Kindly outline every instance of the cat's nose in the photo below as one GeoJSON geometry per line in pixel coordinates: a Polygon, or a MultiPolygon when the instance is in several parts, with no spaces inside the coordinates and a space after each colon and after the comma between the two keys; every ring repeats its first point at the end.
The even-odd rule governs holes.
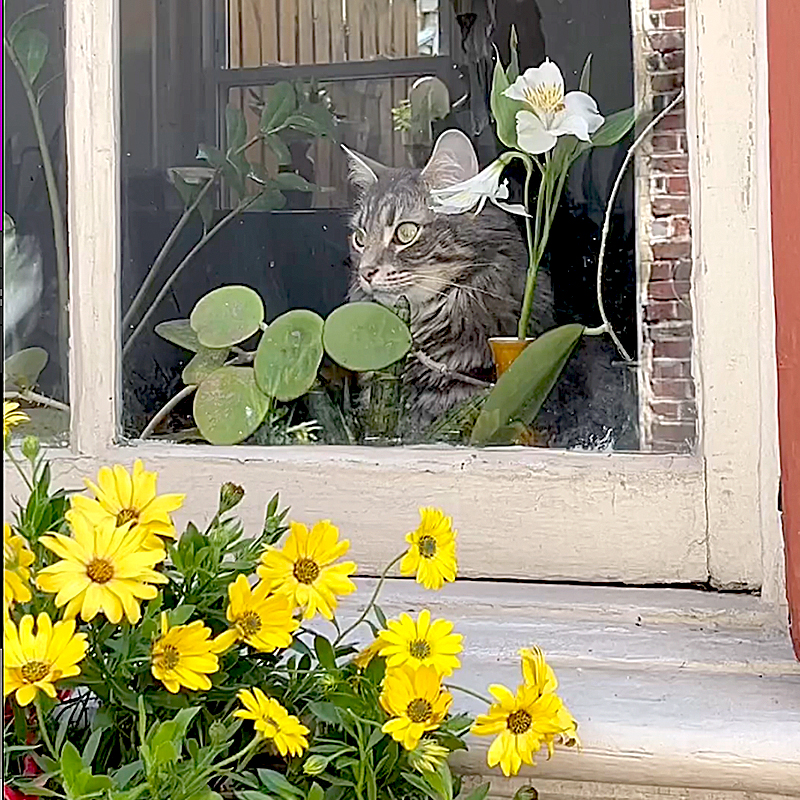
{"type": "Polygon", "coordinates": [[[372,280],[379,271],[379,269],[374,267],[370,267],[361,270],[362,277],[368,282],[371,283],[372,280]]]}

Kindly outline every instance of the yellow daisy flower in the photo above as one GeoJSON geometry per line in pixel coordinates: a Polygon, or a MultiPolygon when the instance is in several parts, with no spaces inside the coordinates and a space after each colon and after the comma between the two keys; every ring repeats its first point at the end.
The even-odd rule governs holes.
{"type": "Polygon", "coordinates": [[[194,691],[211,689],[211,682],[207,675],[217,672],[219,668],[219,661],[217,653],[226,648],[220,637],[211,638],[211,629],[198,620],[187,625],[180,625],[170,628],[166,613],[161,613],[161,635],[153,644],[151,650],[151,671],[154,677],[162,682],[169,692],[177,693],[182,686],[194,691]]]}
{"type": "Polygon", "coordinates": [[[338,541],[338,529],[328,521],[320,521],[314,525],[310,533],[305,525],[293,521],[290,525],[290,533],[282,549],[270,548],[263,555],[257,573],[271,591],[288,596],[294,605],[303,609],[303,618],[310,619],[318,612],[327,619],[332,619],[337,603],[336,595],[346,595],[355,591],[355,586],[349,577],[356,569],[356,564],[351,561],[335,564],[336,559],[340,558],[349,550],[349,540],[338,541]]]}
{"type": "Polygon", "coordinates": [[[13,534],[11,527],[8,523],[4,522],[3,535],[4,573],[4,587],[3,592],[4,604],[7,609],[15,602],[29,602],[32,596],[28,584],[30,577],[30,567],[34,561],[34,556],[29,547],[28,543],[23,537],[13,534]]]}
{"type": "Polygon", "coordinates": [[[262,581],[252,590],[245,575],[240,575],[228,586],[229,602],[226,614],[228,620],[232,625],[237,639],[242,640],[257,650],[264,652],[272,652],[277,649],[288,647],[292,641],[292,633],[299,627],[299,623],[293,616],[293,607],[290,599],[285,595],[268,595],[268,585],[262,581]]]}
{"type": "Polygon", "coordinates": [[[416,622],[406,613],[401,614],[398,620],[387,621],[388,629],[380,632],[380,638],[383,643],[379,653],[387,659],[387,669],[393,669],[407,665],[413,668],[421,666],[431,666],[442,676],[451,675],[455,669],[460,668],[460,661],[456,655],[462,651],[462,635],[452,633],[453,623],[440,618],[432,622],[430,612],[425,608],[420,613],[416,622]]]}
{"type": "Polygon", "coordinates": [[[169,514],[181,507],[185,498],[185,494],[168,494],[156,496],[157,473],[146,471],[141,460],[136,459],[131,475],[122,465],[116,465],[112,468],[104,467],[99,470],[97,484],[85,479],[86,486],[95,496],[96,500],[79,494],[71,497],[71,507],[81,512],[92,522],[97,524],[106,519],[113,519],[117,528],[131,522],[145,530],[149,534],[148,545],[157,548],[163,546],[155,537],[160,535],[176,539],[176,530],[169,514]]]}
{"type": "Polygon", "coordinates": [[[575,722],[566,710],[560,698],[552,692],[540,693],[537,687],[524,684],[518,687],[516,696],[503,685],[492,685],[489,690],[497,702],[491,705],[487,714],[478,716],[471,730],[475,735],[496,735],[495,739],[489,749],[487,763],[491,768],[499,764],[505,776],[516,775],[523,763],[530,765],[534,764],[534,756],[543,744],[548,744],[548,750],[556,738],[575,731],[575,722]]]}
{"type": "Polygon", "coordinates": [[[370,663],[374,657],[378,655],[384,644],[383,640],[379,636],[370,644],[357,653],[353,658],[353,663],[360,669],[365,669],[370,663]]]}
{"type": "Polygon", "coordinates": [[[525,683],[538,689],[540,693],[557,691],[558,683],[554,672],[546,661],[542,650],[536,646],[532,648],[523,648],[518,651],[522,661],[522,670],[525,683]]]}
{"type": "Polygon", "coordinates": [[[12,428],[29,421],[29,417],[26,413],[17,410],[20,406],[17,402],[4,401],[3,406],[3,419],[4,443],[12,428]]]}
{"type": "Polygon", "coordinates": [[[416,530],[406,535],[406,540],[411,546],[403,558],[400,565],[401,574],[406,575],[416,574],[416,581],[429,589],[440,590],[445,582],[455,581],[457,572],[455,545],[456,532],[452,528],[452,519],[446,516],[441,509],[431,508],[420,508],[421,523],[416,530]]]}
{"type": "Polygon", "coordinates": [[[4,697],[14,692],[18,703],[24,707],[34,700],[39,689],[52,698],[56,697],[55,682],[61,679],[78,675],[81,669],[76,665],[84,658],[87,648],[86,633],[75,633],[75,620],[60,620],[53,625],[48,614],[42,612],[37,619],[37,633],[33,632],[34,620],[31,615],[23,616],[18,629],[10,619],[5,620],[3,655],[4,681],[3,691],[4,697]]]}
{"type": "Polygon", "coordinates": [[[412,670],[408,667],[387,672],[379,700],[383,708],[392,718],[382,726],[382,731],[389,734],[407,750],[415,750],[424,733],[436,729],[445,717],[453,699],[449,693],[442,690],[440,676],[433,667],[420,667],[412,670]]]}
{"type": "Polygon", "coordinates": [[[446,760],[450,751],[445,747],[436,743],[430,739],[421,739],[415,748],[408,752],[408,760],[411,767],[416,770],[422,773],[427,772],[435,772],[446,760]]]}
{"type": "Polygon", "coordinates": [[[272,739],[281,755],[285,757],[288,754],[294,756],[300,755],[308,746],[307,734],[311,731],[302,724],[296,716],[292,715],[276,700],[267,696],[262,690],[256,687],[252,691],[243,689],[238,692],[237,696],[245,708],[235,711],[233,716],[254,721],[255,730],[266,739],[272,739]]]}
{"type": "Polygon", "coordinates": [[[113,519],[108,517],[95,524],[81,514],[70,510],[67,514],[72,530],[72,536],[54,533],[41,537],[40,542],[63,560],[39,571],[36,584],[45,592],[56,593],[55,604],[60,607],[66,604],[65,618],[73,618],[80,612],[83,621],[91,621],[101,610],[112,623],[119,623],[124,613],[130,624],[137,623],[141,616],[139,601],[155,599],[158,590],[152,584],[167,582],[167,578],[152,568],[166,557],[164,549],[145,549],[143,543],[144,534],[137,528],[128,526],[117,528],[113,519]]]}

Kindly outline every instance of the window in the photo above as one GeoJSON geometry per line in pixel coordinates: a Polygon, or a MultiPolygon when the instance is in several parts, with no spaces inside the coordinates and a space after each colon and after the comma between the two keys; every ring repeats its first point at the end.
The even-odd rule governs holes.
{"type": "Polygon", "coordinates": [[[65,203],[63,1],[32,9],[24,2],[4,3],[4,70],[3,195],[5,200],[3,221],[4,369],[4,397],[25,403],[37,434],[51,443],[64,443],[69,425],[67,400],[68,392],[68,260],[66,234],[65,203]]]}
{"type": "MultiPolygon", "coordinates": [[[[777,479],[774,438],[774,386],[767,226],[763,223],[764,173],[749,166],[764,158],[759,73],[754,59],[732,61],[706,27],[687,21],[687,106],[670,124],[685,124],[689,164],[671,160],[656,172],[657,153],[643,152],[636,171],[637,307],[653,302],[652,312],[638,318],[636,337],[643,357],[638,385],[640,431],[685,423],[679,416],[695,405],[692,397],[672,398],[666,410],[653,382],[656,360],[695,363],[695,381],[681,375],[673,380],[696,386],[701,431],[693,453],[562,452],[545,448],[286,446],[218,447],[125,439],[120,432],[130,419],[122,387],[131,377],[120,358],[121,318],[136,284],[126,284],[132,250],[128,228],[135,204],[126,160],[141,157],[123,145],[128,119],[145,126],[152,105],[126,106],[126,48],[134,47],[133,36],[120,37],[125,15],[114,0],[71,0],[67,7],[67,129],[71,277],[71,447],[57,463],[65,484],[75,484],[105,463],[143,457],[169,487],[184,487],[190,475],[194,517],[212,511],[217,485],[227,478],[239,479],[249,492],[243,510],[246,525],[260,525],[262,499],[278,488],[299,519],[333,517],[353,542],[355,559],[369,572],[394,552],[384,534],[386,515],[413,520],[418,505],[433,502],[447,507],[459,522],[463,572],[470,577],[656,583],[711,583],[716,586],[762,588],[775,599],[780,587],[774,496],[777,479]],[[661,264],[676,269],[688,261],[693,270],[677,289],[691,298],[691,320],[677,319],[686,303],[651,296],[661,264]],[[690,215],[702,237],[669,239],[690,215]],[[670,180],[683,168],[691,189],[669,196],[670,180]],[[657,342],[682,340],[671,356],[657,342]]],[[[679,76],[680,29],[666,27],[666,12],[653,12],[657,27],[639,5],[632,14],[635,94],[643,102],[679,76]]],[[[750,30],[751,18],[700,0],[697,13],[709,12],[734,37],[750,30]]],[[[199,130],[178,164],[171,154],[156,162],[161,180],[167,167],[194,165],[195,145],[208,134],[199,130]]],[[[204,104],[215,84],[205,84],[202,96],[182,93],[165,104],[175,112],[177,102],[204,104]]],[[[142,96],[148,96],[150,53],[144,46],[139,56],[142,96]]],[[[180,217],[180,197],[168,184],[164,206],[180,217]]],[[[141,263],[148,266],[170,229],[166,225],[141,263]]],[[[151,129],[148,147],[157,150],[173,126],[168,124],[162,136],[151,129]]],[[[340,214],[334,205],[322,205],[290,212],[340,214]]],[[[300,248],[305,233],[287,223],[287,238],[300,248]]],[[[138,196],[145,206],[154,196],[143,174],[138,196]]],[[[214,39],[203,38],[201,54],[214,53],[214,39]]],[[[212,129],[206,142],[223,142],[225,132],[212,129]]],[[[199,116],[175,114],[176,120],[198,125],[199,116]]],[[[242,75],[238,87],[263,86],[242,75]]],[[[446,56],[441,53],[413,57],[432,61],[446,56]]],[[[330,76],[328,82],[350,82],[349,76],[330,76]]],[[[640,434],[650,450],[658,439],[640,434]]],[[[222,126],[224,116],[202,117],[222,126]]],[[[679,137],[660,146],[683,146],[679,137]]],[[[216,214],[225,210],[220,192],[216,214]]],[[[156,80],[156,90],[173,84],[156,80]]]]}

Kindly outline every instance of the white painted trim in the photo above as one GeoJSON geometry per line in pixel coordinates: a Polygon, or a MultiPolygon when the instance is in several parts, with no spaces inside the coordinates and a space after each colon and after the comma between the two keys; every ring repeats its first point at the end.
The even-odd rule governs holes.
{"type": "MultiPolygon", "coordinates": [[[[757,40],[754,0],[688,0],[687,108],[695,136],[689,140],[694,168],[692,203],[698,247],[697,312],[699,387],[702,410],[701,451],[697,457],[416,450],[184,448],[147,444],[123,450],[113,445],[118,417],[118,282],[113,266],[120,263],[118,0],[67,0],[67,117],[72,315],[73,446],[57,465],[72,487],[102,464],[141,455],[161,470],[164,487],[190,490],[193,513],[202,514],[212,506],[217,483],[230,477],[247,483],[252,495],[280,488],[299,516],[327,515],[342,521],[366,565],[377,565],[394,547],[394,531],[386,533],[388,520],[406,529],[417,503],[445,504],[458,520],[467,572],[478,575],[608,580],[705,580],[709,570],[716,584],[761,587],[765,573],[771,578],[764,597],[775,603],[781,595],[778,552],[779,533],[769,490],[777,470],[771,342],[771,303],[762,184],[753,183],[750,164],[765,162],[764,137],[756,134],[765,105],[757,100],[758,50],[740,44],[757,40]]],[[[247,518],[254,524],[260,513],[254,507],[247,518]]]]}

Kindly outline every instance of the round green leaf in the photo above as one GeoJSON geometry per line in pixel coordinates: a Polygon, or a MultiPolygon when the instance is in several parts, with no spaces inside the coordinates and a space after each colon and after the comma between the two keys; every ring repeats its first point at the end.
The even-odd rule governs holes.
{"type": "Polygon", "coordinates": [[[264,318],[264,308],[260,296],[248,286],[223,286],[207,294],[198,301],[190,316],[191,327],[196,332],[199,343],[206,347],[213,348],[230,347],[248,338],[257,331],[264,318]]]}
{"type": "Polygon", "coordinates": [[[192,328],[189,321],[181,319],[162,322],[154,327],[157,335],[170,342],[191,351],[196,352],[202,347],[195,332],[192,328]]]}
{"type": "Polygon", "coordinates": [[[224,364],[229,352],[228,348],[216,349],[201,347],[183,369],[182,376],[182,380],[186,385],[199,384],[224,364]]]}
{"type": "Polygon", "coordinates": [[[357,302],[344,305],[333,311],[325,321],[323,332],[323,342],[325,350],[331,358],[345,368],[359,372],[383,369],[406,355],[411,347],[411,336],[408,326],[392,311],[375,303],[357,302]]]}
{"type": "Polygon", "coordinates": [[[13,49],[22,67],[26,77],[31,85],[35,82],[45,62],[47,56],[49,45],[48,37],[42,32],[36,29],[26,29],[19,32],[13,40],[13,49]]]}
{"type": "Polygon", "coordinates": [[[424,76],[416,81],[412,86],[408,96],[413,114],[426,116],[429,120],[442,119],[450,112],[450,98],[447,86],[439,78],[432,76],[424,76]]]}
{"type": "Polygon", "coordinates": [[[304,309],[294,309],[280,316],[268,326],[260,342],[254,362],[256,381],[263,392],[284,402],[294,399],[306,393],[314,383],[323,354],[322,335],[324,320],[312,311],[304,309]]]}
{"type": "Polygon", "coordinates": [[[252,367],[231,367],[219,368],[201,383],[195,395],[193,407],[194,417],[201,434],[211,443],[221,445],[239,443],[248,437],[259,427],[269,409],[270,399],[258,389],[252,367]]]}
{"type": "Polygon", "coordinates": [[[41,347],[31,347],[19,351],[11,355],[4,362],[4,382],[6,386],[19,389],[29,389],[35,386],[41,373],[44,369],[48,361],[48,353],[41,347]]]}

